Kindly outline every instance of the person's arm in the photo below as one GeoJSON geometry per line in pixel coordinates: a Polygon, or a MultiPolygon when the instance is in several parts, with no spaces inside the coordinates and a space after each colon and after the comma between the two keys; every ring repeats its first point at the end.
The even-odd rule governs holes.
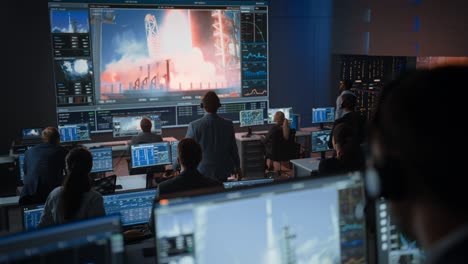
{"type": "Polygon", "coordinates": [[[96,196],[91,199],[90,200],[88,209],[87,213],[87,217],[90,218],[105,216],[106,215],[104,206],[103,199],[102,195],[96,193],[96,196]]]}
{"type": "Polygon", "coordinates": [[[327,144],[330,149],[334,149],[332,140],[333,136],[333,133],[335,128],[336,122],[334,122],[330,135],[329,139],[328,140],[327,144]]]}
{"type": "Polygon", "coordinates": [[[284,140],[288,141],[289,139],[290,129],[288,119],[284,119],[282,127],[283,132],[283,136],[284,140]]]}
{"type": "Polygon", "coordinates": [[[194,138],[193,124],[191,122],[188,127],[187,132],[185,137],[188,138],[194,138]]]}
{"type": "Polygon", "coordinates": [[[342,114],[342,107],[341,109],[342,99],[341,94],[337,97],[336,103],[335,120],[341,118],[342,114]]]}

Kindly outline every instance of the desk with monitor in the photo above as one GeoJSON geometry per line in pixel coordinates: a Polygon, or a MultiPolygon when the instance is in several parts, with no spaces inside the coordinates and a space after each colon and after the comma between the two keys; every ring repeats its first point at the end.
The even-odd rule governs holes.
{"type": "MultiPolygon", "coordinates": [[[[245,137],[246,132],[240,133],[236,133],[235,136],[238,149],[243,176],[250,179],[261,178],[265,177],[265,160],[264,156],[265,150],[264,144],[262,142],[263,136],[269,132],[267,131],[254,131],[250,137],[245,137]]],[[[305,154],[310,153],[311,132],[303,131],[297,131],[295,137],[296,135],[296,142],[301,144],[303,150],[305,154]]]]}

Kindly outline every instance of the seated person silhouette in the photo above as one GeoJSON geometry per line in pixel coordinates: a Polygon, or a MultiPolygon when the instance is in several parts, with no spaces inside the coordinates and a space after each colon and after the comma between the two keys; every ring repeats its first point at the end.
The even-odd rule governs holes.
{"type": "Polygon", "coordinates": [[[359,143],[355,140],[353,129],[349,124],[341,123],[334,128],[334,132],[332,138],[333,147],[336,151],[336,156],[331,158],[324,159],[320,161],[318,171],[320,176],[345,173],[363,169],[365,162],[364,155],[361,150],[359,143]]]}
{"type": "MultiPolygon", "coordinates": [[[[353,136],[359,145],[364,142],[364,137],[365,119],[360,113],[355,111],[357,104],[357,99],[355,95],[351,94],[343,94],[341,97],[341,105],[342,117],[335,120],[333,126],[331,134],[332,136],[335,128],[338,124],[345,123],[353,128],[353,136]]],[[[332,139],[331,135],[328,142],[328,148],[333,148],[332,139]]]]}
{"type": "Polygon", "coordinates": [[[62,184],[64,177],[65,157],[67,153],[66,149],[60,146],[60,135],[58,129],[54,127],[48,127],[42,131],[42,139],[43,143],[35,146],[25,152],[23,171],[24,169],[24,185],[21,192],[19,203],[22,205],[40,203],[44,203],[52,190],[62,184]]]}
{"type": "Polygon", "coordinates": [[[274,170],[274,164],[272,159],[273,157],[273,152],[274,144],[279,145],[289,140],[290,129],[288,121],[285,117],[284,112],[279,111],[274,114],[274,125],[270,129],[267,134],[262,140],[265,146],[266,157],[269,161],[268,166],[268,170],[274,170]]]}
{"type": "Polygon", "coordinates": [[[180,164],[181,170],[179,175],[160,183],[158,187],[160,197],[168,194],[189,191],[197,189],[216,187],[223,189],[223,184],[218,181],[202,175],[197,168],[202,159],[202,151],[200,145],[194,140],[190,138],[184,138],[179,143],[177,148],[178,154],[178,163],[180,164]]]}
{"type": "Polygon", "coordinates": [[[153,143],[162,142],[163,140],[161,136],[151,132],[152,125],[152,121],[147,117],[143,117],[141,121],[140,122],[140,126],[142,130],[142,132],[138,135],[132,137],[130,143],[130,145],[135,145],[147,143],[153,143]]]}

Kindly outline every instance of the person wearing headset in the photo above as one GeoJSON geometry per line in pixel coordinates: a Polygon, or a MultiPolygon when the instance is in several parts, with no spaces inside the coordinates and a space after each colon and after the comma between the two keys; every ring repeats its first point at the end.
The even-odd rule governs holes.
{"type": "Polygon", "coordinates": [[[460,96],[451,89],[458,88],[463,89],[468,82],[468,67],[459,67],[452,66],[428,70],[422,70],[402,77],[386,86],[383,90],[373,119],[370,125],[370,137],[371,163],[375,170],[369,170],[366,176],[368,193],[375,198],[382,197],[389,201],[392,216],[401,230],[408,235],[414,237],[421,244],[427,255],[428,262],[432,264],[444,264],[467,263],[468,259],[468,197],[465,184],[466,156],[461,153],[454,153],[454,142],[459,150],[464,150],[466,134],[464,127],[466,101],[464,96],[460,96]],[[452,140],[441,140],[445,133],[450,134],[452,140]],[[439,107],[431,109],[427,106],[437,103],[439,107]],[[444,119],[450,126],[435,121],[444,119]]]}
{"type": "Polygon", "coordinates": [[[214,91],[209,91],[202,97],[201,108],[206,112],[203,117],[190,123],[186,134],[186,138],[192,138],[201,145],[203,158],[198,166],[198,171],[205,176],[220,181],[226,181],[233,173],[238,179],[242,179],[242,175],[240,167],[240,160],[236,143],[233,124],[231,120],[224,119],[217,114],[217,110],[221,107],[220,99],[214,91]]]}

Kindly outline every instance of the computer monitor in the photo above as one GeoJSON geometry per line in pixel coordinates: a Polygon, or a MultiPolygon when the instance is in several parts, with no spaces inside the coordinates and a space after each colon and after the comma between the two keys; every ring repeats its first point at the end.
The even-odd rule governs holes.
{"type": "Polygon", "coordinates": [[[263,125],[264,121],[263,110],[244,110],[246,111],[241,111],[239,112],[240,118],[240,127],[248,127],[248,133],[243,137],[248,137],[252,135],[251,125],[252,126],[259,125],[263,125]]]}
{"type": "Polygon", "coordinates": [[[121,233],[120,220],[118,216],[112,216],[86,220],[42,229],[7,236],[0,239],[0,263],[71,263],[120,264],[125,262],[123,234],[121,233]]]}
{"type": "Polygon", "coordinates": [[[286,107],[284,108],[269,108],[268,111],[268,122],[269,124],[273,124],[274,122],[274,116],[276,112],[280,111],[284,113],[286,120],[287,118],[290,122],[291,120],[291,115],[293,114],[292,109],[292,107],[286,107]]]}
{"type": "Polygon", "coordinates": [[[23,228],[25,231],[29,231],[37,228],[38,225],[42,214],[44,209],[44,205],[42,204],[39,204],[35,205],[30,205],[22,207],[23,228]]]}
{"type": "Polygon", "coordinates": [[[299,122],[300,124],[300,115],[298,114],[293,114],[291,115],[290,128],[295,130],[298,131],[300,127],[299,122]]]}
{"type": "Polygon", "coordinates": [[[18,162],[20,177],[19,176],[20,181],[23,181],[24,179],[24,159],[25,155],[24,154],[20,154],[19,156],[18,154],[18,162]]]}
{"type": "Polygon", "coordinates": [[[350,263],[368,263],[366,246],[365,197],[361,178],[356,174],[352,176],[334,177],[311,180],[294,181],[220,193],[186,198],[165,199],[155,205],[155,234],[158,263],[222,263],[226,264],[237,263],[311,263],[350,263]],[[242,241],[235,244],[236,251],[220,242],[227,238],[231,241],[242,241]],[[239,217],[240,212],[247,217],[239,217]]]}
{"type": "Polygon", "coordinates": [[[225,189],[229,189],[243,187],[257,185],[265,184],[274,182],[274,179],[268,178],[264,179],[261,179],[245,180],[238,181],[224,182],[223,183],[225,189]]]}
{"type": "Polygon", "coordinates": [[[333,123],[335,119],[335,108],[333,107],[325,107],[321,108],[313,108],[312,111],[312,123],[314,124],[329,123],[333,123]]]}
{"type": "Polygon", "coordinates": [[[22,130],[22,139],[25,140],[41,140],[43,128],[28,128],[22,130]]]}
{"type": "Polygon", "coordinates": [[[169,142],[161,142],[157,143],[136,145],[131,145],[131,152],[132,168],[147,167],[155,166],[160,165],[167,165],[171,164],[171,158],[170,147],[169,142]]]}
{"type": "Polygon", "coordinates": [[[132,116],[116,116],[112,117],[113,129],[113,137],[125,137],[139,135],[142,131],[140,124],[141,120],[145,117],[148,117],[152,121],[152,125],[151,132],[161,135],[162,133],[162,129],[160,117],[159,115],[134,115],[132,116]]]}
{"type": "Polygon", "coordinates": [[[158,189],[151,189],[149,190],[132,191],[123,193],[119,193],[103,196],[106,215],[121,215],[121,220],[122,226],[127,227],[149,223],[153,203],[158,189]]]}
{"type": "Polygon", "coordinates": [[[383,199],[376,201],[376,223],[377,231],[376,229],[377,237],[376,239],[377,243],[378,263],[384,264],[403,263],[419,264],[425,263],[425,255],[416,242],[403,234],[395,224],[394,220],[390,214],[388,203],[383,199]]]}
{"type": "Polygon", "coordinates": [[[333,150],[328,147],[328,142],[330,138],[332,130],[329,129],[314,131],[311,133],[312,143],[312,152],[316,153],[317,152],[323,152],[331,150],[333,150]]]}
{"type": "Polygon", "coordinates": [[[93,148],[88,150],[92,153],[93,161],[93,166],[91,172],[91,173],[95,173],[113,171],[113,170],[112,147],[106,147],[102,148],[93,148]]]}
{"type": "Polygon", "coordinates": [[[91,139],[90,136],[89,124],[85,123],[81,124],[71,124],[67,125],[59,126],[60,139],[62,143],[71,142],[86,141],[91,139]]]}

